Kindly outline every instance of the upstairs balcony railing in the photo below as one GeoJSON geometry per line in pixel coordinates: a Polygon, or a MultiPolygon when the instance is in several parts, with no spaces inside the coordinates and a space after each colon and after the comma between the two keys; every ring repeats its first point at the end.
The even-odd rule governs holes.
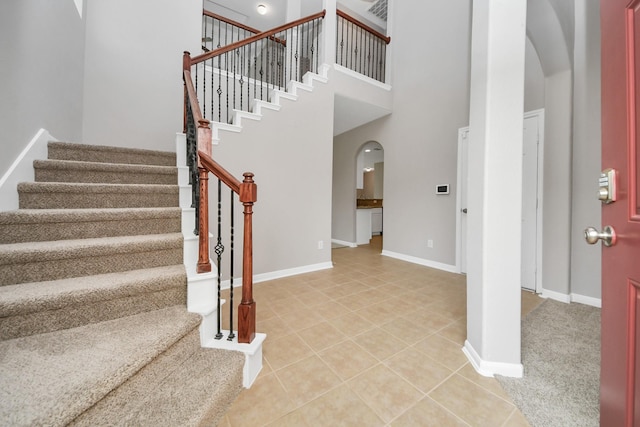
{"type": "Polygon", "coordinates": [[[202,23],[202,45],[203,51],[207,52],[245,39],[261,32],[261,31],[204,9],[202,23]]]}
{"type": "Polygon", "coordinates": [[[386,70],[386,47],[390,42],[390,37],[383,35],[365,24],[352,17],[344,12],[337,10],[336,44],[336,63],[359,73],[384,83],[386,70]]]}
{"type": "MultiPolygon", "coordinates": [[[[304,74],[308,71],[317,72],[319,64],[319,54],[321,23],[325,15],[324,11],[313,15],[214,49],[201,55],[189,59],[187,65],[194,79],[194,85],[203,117],[211,121],[230,123],[235,110],[250,111],[253,99],[269,101],[272,90],[286,90],[287,83],[292,80],[301,81],[304,74]]],[[[234,29],[231,34],[236,34],[234,29]]]]}

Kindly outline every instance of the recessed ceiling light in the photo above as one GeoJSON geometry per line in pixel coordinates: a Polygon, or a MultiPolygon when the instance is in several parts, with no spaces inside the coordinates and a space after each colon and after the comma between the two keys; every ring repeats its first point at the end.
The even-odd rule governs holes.
{"type": "Polygon", "coordinates": [[[365,149],[366,154],[367,153],[371,152],[371,149],[365,149]]]}
{"type": "Polygon", "coordinates": [[[267,12],[267,7],[263,4],[259,4],[257,7],[257,12],[262,15],[266,14],[267,12]]]}

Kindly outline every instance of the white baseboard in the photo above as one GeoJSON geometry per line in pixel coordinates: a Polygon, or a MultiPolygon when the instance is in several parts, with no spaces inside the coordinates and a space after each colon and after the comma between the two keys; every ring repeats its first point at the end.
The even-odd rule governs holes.
{"type": "Polygon", "coordinates": [[[583,304],[599,308],[603,307],[602,306],[602,300],[599,298],[595,298],[573,293],[570,296],[572,302],[580,303],[583,304]]]}
{"type": "Polygon", "coordinates": [[[541,294],[540,295],[541,297],[546,299],[547,298],[555,300],[561,302],[566,303],[570,303],[571,299],[570,295],[564,294],[557,292],[544,289],[543,289],[541,294]]]}
{"type": "Polygon", "coordinates": [[[543,289],[539,297],[552,299],[560,302],[567,303],[575,302],[599,308],[602,306],[602,302],[600,298],[596,298],[573,293],[569,294],[569,295],[543,289]]]}
{"type": "Polygon", "coordinates": [[[385,250],[383,250],[382,255],[421,265],[445,271],[453,273],[459,273],[459,272],[456,266],[437,262],[429,260],[411,256],[385,250]]]}
{"type": "Polygon", "coordinates": [[[465,344],[462,350],[476,371],[480,374],[486,377],[494,377],[495,374],[503,376],[517,378],[521,378],[523,375],[523,365],[520,363],[515,364],[513,363],[491,362],[483,360],[478,354],[468,340],[465,340],[465,344]]]}
{"type": "Polygon", "coordinates": [[[270,280],[302,274],[333,268],[333,264],[329,260],[329,262],[320,263],[288,269],[254,275],[254,283],[257,283],[270,280]]]}
{"type": "MultiPolygon", "coordinates": [[[[253,284],[281,278],[323,270],[333,268],[333,264],[329,261],[324,263],[320,263],[288,269],[265,273],[257,274],[253,276],[253,284]]],[[[242,286],[242,277],[234,277],[234,288],[238,288],[242,286]]],[[[226,279],[221,282],[221,289],[228,289],[230,286],[230,280],[226,279]]]]}
{"type": "Polygon", "coordinates": [[[18,183],[23,182],[30,182],[34,181],[34,177],[33,160],[46,160],[48,153],[47,143],[50,141],[56,141],[56,139],[50,135],[48,131],[41,128],[26,146],[6,172],[0,179],[0,211],[16,210],[19,206],[19,202],[17,188],[18,183]]]}
{"type": "Polygon", "coordinates": [[[337,244],[353,248],[357,247],[357,244],[354,242],[349,242],[336,239],[331,239],[331,242],[337,244]]]}

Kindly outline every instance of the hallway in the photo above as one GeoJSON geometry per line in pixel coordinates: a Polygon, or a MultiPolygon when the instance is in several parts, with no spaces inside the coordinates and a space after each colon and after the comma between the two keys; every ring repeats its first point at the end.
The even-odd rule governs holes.
{"type": "MultiPolygon", "coordinates": [[[[381,256],[381,237],[374,237],[371,244],[358,247],[332,249],[333,269],[260,283],[254,286],[258,318],[257,330],[268,334],[263,353],[264,365],[262,372],[251,389],[243,391],[219,426],[257,426],[529,426],[495,379],[478,375],[461,351],[466,335],[466,300],[465,277],[381,256]]],[[[524,315],[543,301],[533,294],[523,292],[522,309],[524,315]]]]}

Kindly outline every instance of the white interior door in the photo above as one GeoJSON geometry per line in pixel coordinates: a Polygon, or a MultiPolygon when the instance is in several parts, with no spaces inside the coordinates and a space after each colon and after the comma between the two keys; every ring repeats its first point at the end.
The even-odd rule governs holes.
{"type": "MultiPolygon", "coordinates": [[[[538,274],[540,264],[542,207],[540,194],[542,187],[542,161],[544,118],[543,109],[524,114],[523,143],[523,189],[522,212],[522,253],[521,286],[526,289],[534,291],[541,291],[538,274]]],[[[461,128],[458,133],[458,234],[457,257],[460,273],[466,273],[467,205],[467,197],[468,141],[468,128],[461,128]]]]}
{"type": "Polygon", "coordinates": [[[459,130],[458,137],[458,189],[457,196],[459,233],[458,231],[459,240],[457,245],[458,251],[457,255],[459,268],[460,273],[466,273],[466,258],[467,214],[467,191],[468,153],[468,140],[469,128],[464,128],[459,130]]]}
{"type": "Polygon", "coordinates": [[[539,129],[538,116],[524,117],[523,160],[523,181],[522,204],[522,240],[521,253],[522,257],[521,272],[521,287],[532,291],[536,291],[537,276],[537,221],[538,189],[538,135],[539,129]]]}

